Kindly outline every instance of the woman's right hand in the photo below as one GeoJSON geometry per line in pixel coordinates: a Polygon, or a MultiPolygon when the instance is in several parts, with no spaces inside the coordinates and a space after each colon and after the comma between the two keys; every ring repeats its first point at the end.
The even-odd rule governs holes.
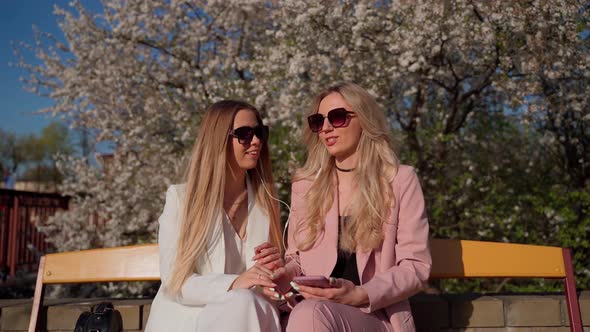
{"type": "Polygon", "coordinates": [[[230,289],[248,289],[255,286],[259,286],[269,288],[275,287],[276,285],[272,280],[271,276],[273,272],[267,268],[263,266],[259,265],[255,265],[238,276],[234,281],[230,288],[230,289]]]}

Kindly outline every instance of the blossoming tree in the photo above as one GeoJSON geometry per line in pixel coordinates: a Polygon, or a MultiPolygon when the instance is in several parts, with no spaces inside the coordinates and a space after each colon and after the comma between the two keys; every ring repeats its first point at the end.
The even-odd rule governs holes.
{"type": "Polygon", "coordinates": [[[314,93],[338,81],[354,81],[369,90],[380,102],[398,138],[402,159],[417,167],[425,189],[434,235],[569,245],[577,249],[578,279],[586,286],[590,279],[587,262],[590,196],[588,190],[590,154],[588,146],[589,96],[588,8],[579,1],[488,2],[484,1],[274,1],[250,0],[214,1],[102,1],[104,11],[90,14],[78,1],[69,9],[55,8],[66,42],[38,31],[35,45],[20,47],[21,65],[29,72],[25,85],[34,92],[48,95],[56,101],[46,112],[69,119],[73,126],[94,129],[97,140],[112,142],[114,158],[107,171],[74,157],[63,158],[60,165],[67,178],[62,191],[74,197],[73,208],[56,216],[42,227],[59,250],[66,250],[154,241],[166,186],[178,180],[187,150],[194,140],[200,115],[209,103],[232,96],[255,103],[272,127],[272,152],[281,195],[288,196],[290,175],[304,156],[298,137],[304,111],[314,93]],[[35,66],[26,61],[27,48],[42,62],[35,66]],[[89,223],[88,216],[96,213],[108,223],[89,223]],[[563,232],[564,222],[568,224],[573,233],[563,232]],[[570,209],[571,199],[578,202],[578,208],[570,209]]]}

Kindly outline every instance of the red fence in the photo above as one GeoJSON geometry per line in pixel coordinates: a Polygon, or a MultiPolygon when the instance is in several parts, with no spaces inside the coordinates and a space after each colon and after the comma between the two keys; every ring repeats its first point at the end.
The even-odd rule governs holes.
{"type": "Polygon", "coordinates": [[[0,272],[4,275],[15,276],[17,269],[29,271],[35,268],[37,263],[36,252],[45,253],[49,246],[45,241],[44,235],[36,230],[35,220],[45,221],[58,210],[67,209],[69,198],[60,195],[0,189],[0,272]]]}

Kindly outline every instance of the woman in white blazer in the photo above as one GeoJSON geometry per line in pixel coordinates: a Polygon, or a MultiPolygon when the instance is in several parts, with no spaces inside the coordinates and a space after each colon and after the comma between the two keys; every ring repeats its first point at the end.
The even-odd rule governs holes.
{"type": "Polygon", "coordinates": [[[159,220],[159,243],[160,271],[162,284],[152,304],[146,331],[280,331],[279,316],[275,304],[259,290],[265,287],[274,287],[272,271],[282,264],[280,248],[281,236],[278,206],[273,202],[274,190],[267,140],[269,127],[264,126],[258,112],[253,106],[243,102],[226,100],[211,105],[203,118],[185,175],[185,184],[169,186],[164,210],[159,220]]]}

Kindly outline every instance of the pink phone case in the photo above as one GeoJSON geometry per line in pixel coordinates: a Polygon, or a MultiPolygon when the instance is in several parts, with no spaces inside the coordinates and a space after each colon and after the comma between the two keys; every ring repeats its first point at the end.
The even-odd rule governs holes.
{"type": "Polygon", "coordinates": [[[291,290],[290,279],[286,276],[284,276],[280,278],[272,281],[276,284],[276,287],[274,287],[276,291],[282,294],[284,294],[291,290]]]}
{"type": "Polygon", "coordinates": [[[297,276],[293,278],[293,281],[298,284],[306,286],[322,288],[329,288],[333,287],[331,286],[329,281],[327,277],[321,276],[297,276]]]}

